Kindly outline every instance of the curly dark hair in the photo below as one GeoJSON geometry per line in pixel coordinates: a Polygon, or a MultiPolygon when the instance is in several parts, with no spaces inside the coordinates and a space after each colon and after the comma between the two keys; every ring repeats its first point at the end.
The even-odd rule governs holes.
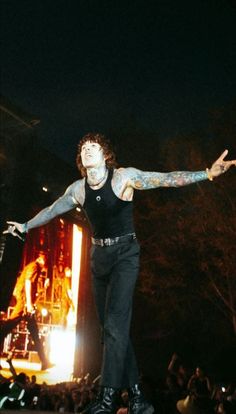
{"type": "Polygon", "coordinates": [[[76,161],[77,166],[83,178],[87,175],[86,170],[83,166],[81,158],[81,150],[83,145],[88,141],[97,143],[102,147],[104,155],[106,158],[106,165],[108,169],[111,169],[117,167],[116,155],[115,155],[114,151],[110,142],[104,135],[96,132],[94,133],[91,132],[83,136],[78,145],[78,149],[76,161]]]}

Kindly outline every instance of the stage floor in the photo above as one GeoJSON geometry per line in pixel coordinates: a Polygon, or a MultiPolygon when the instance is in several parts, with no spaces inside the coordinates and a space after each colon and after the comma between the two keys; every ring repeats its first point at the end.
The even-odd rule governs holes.
{"type": "MultiPolygon", "coordinates": [[[[66,367],[59,364],[56,365],[51,368],[41,372],[41,364],[36,362],[30,362],[26,359],[13,358],[12,362],[15,369],[17,373],[23,372],[30,377],[35,374],[37,378],[37,383],[41,384],[45,382],[49,385],[51,385],[62,382],[69,381],[73,381],[72,373],[68,372],[66,367]]],[[[12,375],[9,369],[9,365],[6,361],[6,358],[1,357],[0,362],[2,368],[2,372],[1,370],[2,375],[8,378],[12,375]]]]}

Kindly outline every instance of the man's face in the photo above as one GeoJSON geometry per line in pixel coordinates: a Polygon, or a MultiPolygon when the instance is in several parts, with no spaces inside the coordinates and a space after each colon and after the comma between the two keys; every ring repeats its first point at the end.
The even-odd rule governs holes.
{"type": "Polygon", "coordinates": [[[36,261],[37,261],[37,262],[41,268],[44,267],[45,263],[45,258],[43,256],[39,256],[36,261]]]}
{"type": "Polygon", "coordinates": [[[99,144],[95,142],[94,142],[89,141],[85,142],[81,149],[81,157],[82,163],[85,168],[96,168],[105,165],[105,159],[102,147],[99,144]]]}

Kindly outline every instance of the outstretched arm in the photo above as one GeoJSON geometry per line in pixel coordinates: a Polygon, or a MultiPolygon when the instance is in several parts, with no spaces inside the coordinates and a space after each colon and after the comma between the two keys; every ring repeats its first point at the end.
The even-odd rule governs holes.
{"type": "Polygon", "coordinates": [[[25,223],[20,223],[12,221],[7,221],[8,229],[3,232],[5,234],[9,233],[22,239],[19,233],[24,233],[33,228],[41,226],[46,224],[50,221],[57,216],[65,213],[73,209],[78,203],[75,198],[72,191],[73,187],[71,185],[66,191],[63,196],[59,198],[51,205],[47,207],[42,210],[35,216],[32,219],[25,223]]]}
{"type": "Polygon", "coordinates": [[[219,158],[212,164],[211,168],[201,171],[177,171],[165,173],[155,172],[149,172],[138,170],[134,168],[127,168],[126,172],[128,175],[128,185],[135,189],[139,190],[152,189],[159,187],[177,187],[184,186],[201,181],[209,179],[211,180],[227,171],[231,166],[236,165],[236,160],[229,161],[225,161],[224,159],[228,153],[228,150],[225,150],[219,158]]]}

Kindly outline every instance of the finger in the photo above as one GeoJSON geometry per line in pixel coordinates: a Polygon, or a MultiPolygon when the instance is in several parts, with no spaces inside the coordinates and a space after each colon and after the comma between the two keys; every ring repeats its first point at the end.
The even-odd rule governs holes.
{"type": "Polygon", "coordinates": [[[17,237],[21,240],[24,241],[24,238],[19,235],[18,233],[12,232],[13,235],[17,237]]]}
{"type": "Polygon", "coordinates": [[[16,230],[14,229],[10,226],[9,225],[8,229],[3,231],[3,234],[10,234],[15,235],[14,231],[16,230]]]}
{"type": "Polygon", "coordinates": [[[218,163],[222,162],[228,153],[228,150],[226,149],[217,160],[216,163],[217,163],[220,162],[218,163]]]}
{"type": "Polygon", "coordinates": [[[11,225],[15,225],[17,223],[13,221],[7,221],[7,224],[11,225]]]}
{"type": "Polygon", "coordinates": [[[14,233],[16,229],[14,225],[10,226],[8,228],[9,233],[13,233],[12,234],[14,233]]]}
{"type": "Polygon", "coordinates": [[[24,236],[20,235],[17,233],[16,232],[16,236],[22,241],[25,242],[26,238],[24,236]]]}
{"type": "MultiPolygon", "coordinates": [[[[16,227],[9,225],[6,231],[5,229],[3,232],[3,234],[12,234],[15,229],[15,228],[16,227]]],[[[7,222],[8,224],[10,223],[8,222],[7,222]]]]}
{"type": "Polygon", "coordinates": [[[232,166],[236,166],[236,160],[232,160],[234,161],[225,161],[225,166],[227,169],[231,167],[232,166]]]}

